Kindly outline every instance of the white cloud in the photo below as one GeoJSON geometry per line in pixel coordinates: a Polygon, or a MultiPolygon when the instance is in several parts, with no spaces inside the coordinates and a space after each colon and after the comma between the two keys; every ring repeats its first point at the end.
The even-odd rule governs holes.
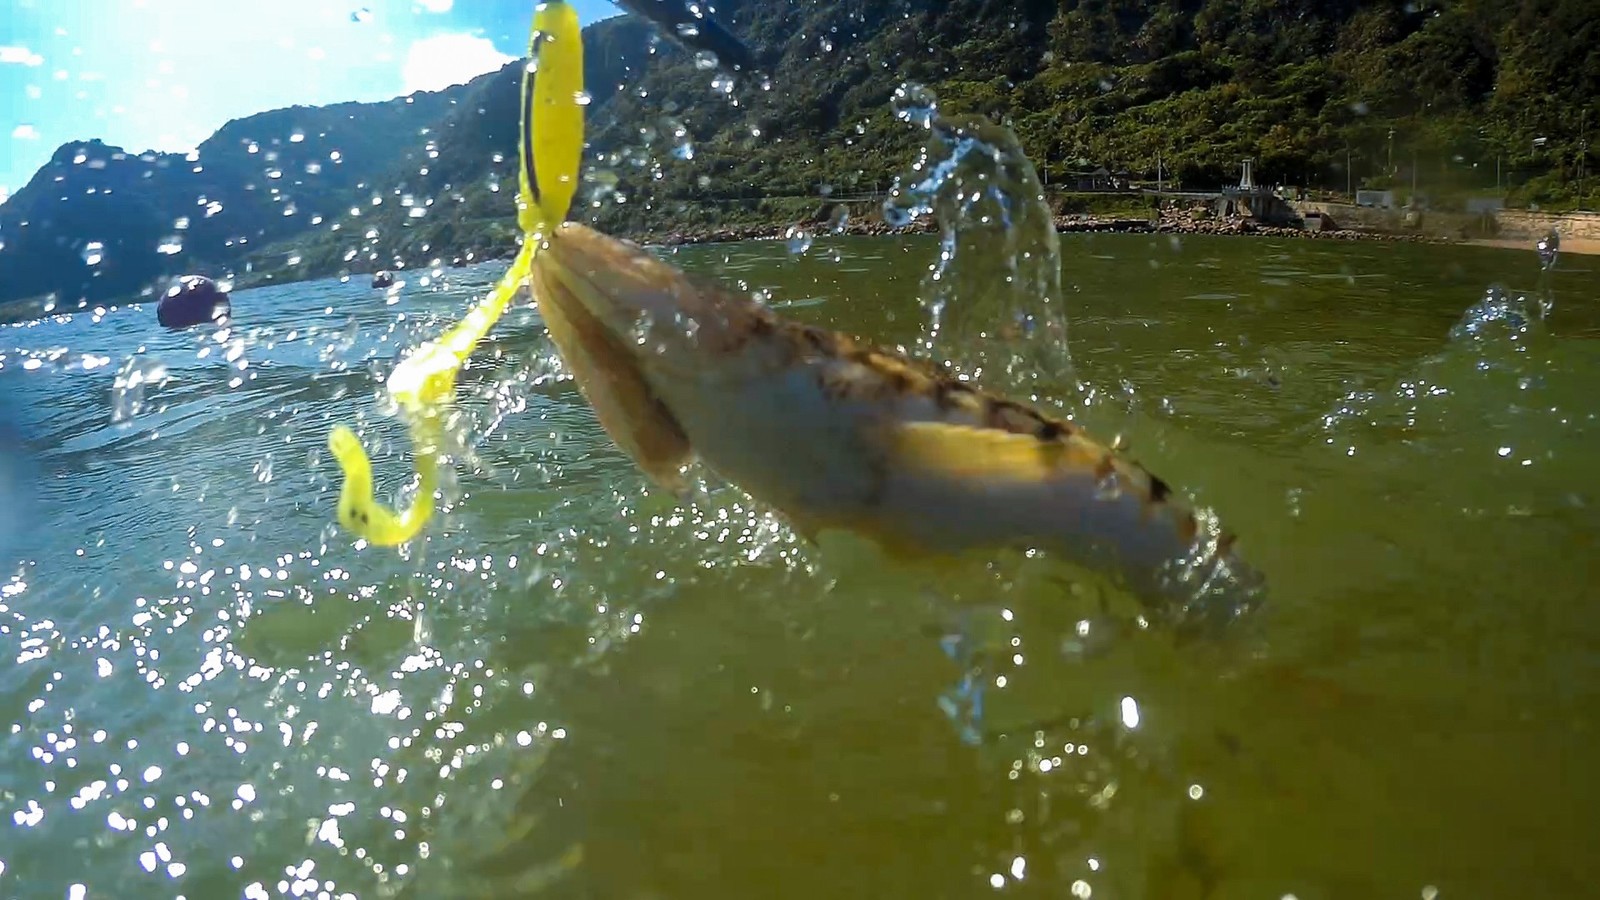
{"type": "Polygon", "coordinates": [[[16,126],[11,133],[11,137],[16,140],[36,140],[40,138],[40,134],[36,128],[31,124],[24,123],[16,126]]]}
{"type": "Polygon", "coordinates": [[[10,45],[0,46],[0,64],[15,64],[33,67],[43,64],[43,57],[25,47],[10,45]]]}
{"type": "Polygon", "coordinates": [[[489,39],[462,34],[445,34],[418,40],[410,45],[402,70],[405,93],[422,90],[435,91],[452,85],[464,83],[481,74],[499,69],[514,59],[496,50],[489,39]]]}
{"type": "Polygon", "coordinates": [[[443,14],[450,11],[453,5],[453,0],[420,0],[419,5],[426,12],[443,14]]]}

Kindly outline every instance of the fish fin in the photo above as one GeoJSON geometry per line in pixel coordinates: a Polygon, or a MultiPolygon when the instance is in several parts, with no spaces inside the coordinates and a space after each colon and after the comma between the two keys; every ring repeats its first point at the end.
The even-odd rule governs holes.
{"type": "Polygon", "coordinates": [[[567,288],[547,269],[535,268],[532,281],[544,324],[558,348],[564,365],[572,372],[581,391],[609,436],[657,486],[681,495],[689,488],[683,470],[693,459],[692,447],[680,424],[650,388],[627,350],[576,300],[566,295],[567,288]]]}

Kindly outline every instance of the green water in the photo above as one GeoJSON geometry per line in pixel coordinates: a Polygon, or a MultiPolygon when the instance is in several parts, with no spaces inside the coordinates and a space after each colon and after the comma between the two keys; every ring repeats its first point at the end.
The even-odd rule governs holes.
{"type": "MultiPolygon", "coordinates": [[[[1269,606],[1229,634],[1185,644],[1160,633],[1081,626],[1049,571],[1023,563],[936,573],[892,570],[852,543],[810,547],[730,487],[714,485],[688,509],[650,493],[558,371],[533,311],[516,311],[463,383],[471,456],[450,489],[455,505],[412,555],[355,547],[332,529],[335,467],[322,448],[332,423],[363,421],[387,493],[401,483],[403,433],[374,397],[397,352],[433,333],[499,271],[454,270],[392,296],[331,280],[236,293],[232,334],[162,334],[149,307],[81,313],[4,329],[0,405],[8,436],[3,554],[17,560],[0,600],[0,896],[253,897],[758,897],[1543,897],[1588,895],[1599,873],[1600,779],[1592,764],[1600,699],[1600,478],[1600,276],[1584,257],[1566,257],[1550,285],[1557,305],[1543,328],[1450,340],[1451,329],[1492,283],[1532,293],[1540,270],[1533,253],[1428,246],[1105,235],[1063,237],[1073,358],[1097,399],[1080,418],[1225,519],[1271,584],[1269,606]]],[[[934,243],[885,239],[821,243],[795,261],[780,243],[685,249],[677,262],[770,290],[793,316],[909,346],[919,333],[918,283],[934,243]]]]}

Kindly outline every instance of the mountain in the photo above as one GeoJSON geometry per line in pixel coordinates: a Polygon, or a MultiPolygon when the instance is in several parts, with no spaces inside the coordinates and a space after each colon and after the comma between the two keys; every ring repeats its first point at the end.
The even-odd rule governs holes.
{"type": "Polygon", "coordinates": [[[178,271],[225,266],[258,244],[306,230],[317,216],[330,216],[345,208],[366,182],[405,158],[418,156],[417,135],[430,123],[446,114],[460,90],[422,93],[386,102],[283,109],[230,121],[190,154],[131,153],[95,140],[64,145],[0,210],[0,300],[55,292],[61,299],[103,300],[137,292],[178,271]]]}
{"type": "MultiPolygon", "coordinates": [[[[891,99],[902,81],[927,85],[947,112],[984,114],[1009,123],[1047,178],[1057,184],[1098,165],[1207,190],[1237,177],[1239,159],[1252,156],[1261,182],[1328,186],[1418,184],[1437,196],[1492,189],[1502,178],[1515,201],[1571,206],[1589,121],[1600,125],[1600,20],[1587,0],[720,0],[715,17],[769,60],[769,82],[749,78],[735,85],[631,18],[609,19],[586,28],[591,153],[580,215],[620,234],[797,215],[820,199],[882,191],[915,157],[920,130],[896,118],[891,99]]],[[[279,110],[230,122],[200,147],[196,158],[126,152],[92,141],[67,145],[0,210],[0,300],[45,294],[96,300],[135,294],[179,270],[296,277],[428,263],[466,252],[499,254],[512,245],[519,62],[460,86],[379,103],[279,110]]]]}

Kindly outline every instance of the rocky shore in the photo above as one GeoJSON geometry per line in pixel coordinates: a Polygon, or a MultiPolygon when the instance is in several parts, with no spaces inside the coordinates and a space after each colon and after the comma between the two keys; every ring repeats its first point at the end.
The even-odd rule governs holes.
{"type": "MultiPolygon", "coordinates": [[[[1464,243],[1460,239],[1415,233],[1337,228],[1326,220],[1297,225],[1270,225],[1242,216],[1217,217],[1205,206],[1187,206],[1174,203],[1147,216],[1059,214],[1053,218],[1057,233],[1099,233],[1256,236],[1328,240],[1439,243],[1464,243]]],[[[677,246],[762,240],[783,240],[809,244],[812,240],[834,235],[877,236],[936,234],[939,228],[931,216],[923,216],[904,226],[892,225],[873,212],[840,220],[835,206],[825,206],[807,220],[761,224],[683,227],[663,232],[621,232],[616,235],[649,246],[677,246]]],[[[242,289],[268,283],[285,283],[334,274],[326,271],[275,269],[238,276],[235,287],[242,289]]],[[[448,259],[452,266],[465,265],[476,259],[511,259],[517,251],[512,245],[493,252],[463,250],[448,259]]]]}
{"type": "MultiPolygon", "coordinates": [[[[1395,233],[1263,224],[1246,217],[1213,218],[1196,209],[1162,209],[1158,218],[1105,217],[1077,215],[1056,215],[1054,222],[1058,233],[1120,233],[1246,235],[1334,240],[1365,240],[1438,243],[1454,243],[1451,239],[1412,233],[1395,233]]],[[[836,234],[863,236],[882,236],[937,233],[936,223],[929,217],[920,218],[905,226],[894,226],[878,218],[851,218],[839,226],[828,224],[777,224],[689,227],[662,232],[625,235],[642,244],[669,246],[761,240],[802,240],[836,234]]]]}

